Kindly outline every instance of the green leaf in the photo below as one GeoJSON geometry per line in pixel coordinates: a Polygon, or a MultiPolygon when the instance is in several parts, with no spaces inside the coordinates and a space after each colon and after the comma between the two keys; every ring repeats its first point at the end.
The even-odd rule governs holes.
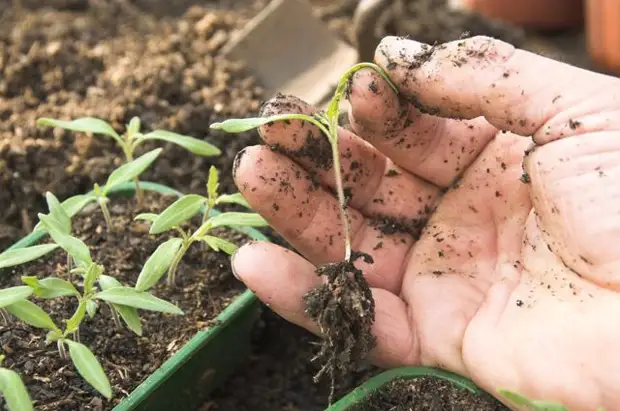
{"type": "Polygon", "coordinates": [[[160,140],[170,142],[178,145],[184,148],[194,154],[202,156],[218,156],[221,154],[221,150],[208,142],[195,138],[163,130],[155,130],[144,135],[141,140],[160,140]]]}
{"type": "Polygon", "coordinates": [[[28,286],[16,286],[14,287],[7,288],[0,290],[0,308],[8,306],[17,302],[25,300],[29,298],[33,293],[33,289],[28,286]]]}
{"type": "Polygon", "coordinates": [[[73,285],[73,284],[65,280],[55,277],[49,277],[39,280],[33,276],[23,276],[22,281],[33,289],[36,296],[45,299],[49,299],[67,296],[79,296],[80,294],[73,285]]]}
{"type": "Polygon", "coordinates": [[[120,137],[112,127],[106,122],[100,119],[89,117],[84,117],[71,121],[57,120],[49,118],[41,118],[37,120],[37,125],[58,127],[73,131],[84,132],[88,132],[106,135],[111,137],[118,141],[122,141],[120,137]]]}
{"type": "Polygon", "coordinates": [[[58,222],[62,232],[66,234],[71,234],[71,221],[70,217],[66,212],[62,205],[53,193],[49,192],[46,192],[46,200],[48,207],[49,211],[49,216],[58,222]]]}
{"type": "Polygon", "coordinates": [[[112,390],[108,379],[101,365],[93,353],[83,344],[70,340],[65,340],[65,341],[69,347],[69,353],[73,363],[80,374],[86,381],[105,397],[109,400],[112,396],[112,390]]]}
{"type": "Polygon", "coordinates": [[[267,117],[261,117],[237,119],[229,119],[224,121],[211,124],[210,128],[213,129],[222,130],[229,133],[238,133],[245,132],[269,123],[277,121],[292,120],[304,120],[312,123],[320,128],[325,129],[325,125],[321,123],[311,116],[302,114],[281,114],[267,117]]]}
{"type": "Polygon", "coordinates": [[[100,299],[111,303],[129,306],[139,309],[175,314],[184,314],[178,307],[170,303],[145,292],[140,292],[128,287],[114,287],[95,294],[94,298],[100,299]]]}
{"type": "Polygon", "coordinates": [[[111,304],[113,308],[117,311],[129,329],[137,335],[142,336],[143,332],[140,318],[136,308],[118,304],[111,304]]]}
{"type": "MultiPolygon", "coordinates": [[[[119,304],[109,303],[112,307],[112,308],[118,312],[130,330],[140,336],[142,335],[142,327],[139,315],[135,308],[119,304]]],[[[99,284],[103,290],[107,290],[111,288],[122,287],[121,283],[114,278],[103,274],[99,279],[99,284]]]]}
{"type": "Polygon", "coordinates": [[[39,214],[41,221],[45,224],[49,234],[55,242],[77,261],[79,261],[88,264],[92,263],[92,260],[88,246],[84,242],[77,238],[63,233],[57,230],[47,215],[39,214]]]}
{"type": "Polygon", "coordinates": [[[507,399],[514,403],[515,405],[528,407],[532,411],[569,411],[569,409],[564,406],[560,403],[542,400],[532,400],[518,393],[505,390],[499,390],[498,392],[507,399]]]}
{"type": "Polygon", "coordinates": [[[58,248],[59,244],[42,244],[44,245],[39,245],[6,251],[0,254],[0,268],[3,268],[15,266],[35,260],[45,255],[58,248]]]}
{"type": "Polygon", "coordinates": [[[140,273],[135,286],[136,291],[146,291],[159,281],[159,280],[166,272],[173,260],[175,255],[182,245],[182,240],[178,238],[172,238],[159,245],[153,253],[147,260],[141,272],[140,273]]]}
{"type": "Polygon", "coordinates": [[[104,197],[109,191],[113,187],[131,180],[138,176],[148,168],[154,160],[158,157],[162,150],[161,147],[148,152],[132,161],[125,164],[113,171],[110,175],[103,190],[104,197]]]}
{"type": "Polygon", "coordinates": [[[86,314],[86,308],[87,300],[81,300],[78,307],[73,315],[66,323],[66,328],[65,332],[68,334],[76,331],[79,327],[86,314]]]}
{"type": "Polygon", "coordinates": [[[99,265],[93,263],[89,265],[89,266],[84,277],[84,292],[88,293],[92,292],[94,283],[103,271],[103,267],[99,265]]]}
{"type": "Polygon", "coordinates": [[[162,212],[153,223],[150,229],[150,234],[156,234],[164,232],[174,227],[179,225],[188,220],[198,213],[205,203],[205,198],[202,196],[193,194],[189,194],[182,197],[177,200],[162,212]]]}
{"type": "MultiPolygon", "coordinates": [[[[70,218],[76,215],[80,211],[87,205],[91,202],[95,201],[96,197],[92,195],[85,195],[77,195],[69,198],[62,202],[62,206],[66,213],[70,218]]],[[[35,227],[33,231],[36,232],[41,231],[45,231],[44,225],[40,221],[35,227]]]]}
{"type": "Polygon", "coordinates": [[[212,249],[218,252],[223,251],[230,255],[234,254],[238,248],[238,246],[226,240],[213,236],[206,235],[200,238],[205,241],[212,249]]]}
{"type": "Polygon", "coordinates": [[[135,116],[133,117],[132,117],[129,123],[126,127],[127,127],[127,133],[129,136],[133,136],[140,131],[141,123],[140,118],[135,116]]]}
{"type": "Polygon", "coordinates": [[[207,184],[208,199],[215,201],[217,197],[217,195],[219,184],[219,174],[217,169],[213,166],[211,166],[209,172],[207,184]]]}
{"type": "Polygon", "coordinates": [[[0,368],[0,392],[4,398],[9,410],[10,411],[34,411],[31,399],[27,390],[23,382],[20,377],[15,371],[4,368],[0,368]]]}
{"type": "Polygon", "coordinates": [[[246,207],[246,208],[251,209],[250,205],[241,194],[242,193],[237,193],[233,194],[225,194],[218,197],[216,201],[216,204],[224,203],[233,204],[237,204],[246,207]]]}
{"type": "Polygon", "coordinates": [[[58,328],[50,317],[42,308],[28,300],[23,300],[4,307],[8,312],[24,322],[34,327],[39,328],[58,331],[58,328]]]}
{"type": "Polygon", "coordinates": [[[208,221],[211,228],[223,226],[232,227],[263,227],[268,226],[267,221],[257,213],[229,212],[225,212],[210,218],[208,221]]]}
{"type": "Polygon", "coordinates": [[[158,215],[154,213],[141,213],[134,217],[134,220],[143,220],[152,222],[156,220],[158,216],[158,215]]]}
{"type": "Polygon", "coordinates": [[[97,302],[89,299],[86,304],[86,311],[90,318],[92,319],[96,314],[98,309],[98,305],[97,302]]]}

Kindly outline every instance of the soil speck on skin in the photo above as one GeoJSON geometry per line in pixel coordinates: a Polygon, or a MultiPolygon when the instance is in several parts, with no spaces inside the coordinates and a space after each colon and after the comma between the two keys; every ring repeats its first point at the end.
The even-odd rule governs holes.
{"type": "MultiPolygon", "coordinates": [[[[245,286],[232,275],[229,256],[224,253],[204,250],[197,243],[188,250],[179,267],[174,289],[167,286],[164,278],[151,289],[152,294],[176,305],[184,311],[184,315],[178,316],[140,310],[144,335],[137,336],[126,328],[116,329],[106,305],[101,304],[94,318],[86,317],[80,329],[81,342],[87,345],[98,358],[110,380],[115,397],[109,402],[99,395],[79,376],[69,360],[62,360],[53,345],[45,345],[45,331],[28,326],[13,318],[9,325],[0,325],[0,344],[8,354],[4,364],[22,376],[38,411],[110,410],[198,332],[212,326],[214,318],[237,296],[245,290],[245,286]],[[98,402],[101,407],[91,407],[98,402]]],[[[177,198],[145,192],[144,208],[136,209],[133,198],[113,198],[109,204],[114,230],[108,233],[100,209],[96,207],[89,207],[73,218],[73,234],[88,245],[94,259],[105,267],[105,274],[112,276],[125,285],[133,286],[147,258],[171,233],[154,236],[148,235],[148,224],[132,220],[136,214],[142,212],[160,212],[177,198]]],[[[22,285],[21,275],[32,275],[41,278],[51,276],[67,279],[66,254],[59,249],[40,260],[17,267],[4,269],[0,278],[0,287],[22,285]]],[[[77,298],[63,297],[49,300],[31,299],[49,313],[58,325],[72,316],[77,306],[77,298]]],[[[238,245],[249,241],[245,234],[220,229],[212,235],[218,235],[238,245]]],[[[197,228],[198,218],[190,227],[197,228]]],[[[0,397],[0,410],[4,404],[0,397]]]]}
{"type": "Polygon", "coordinates": [[[317,323],[324,337],[320,345],[320,350],[313,359],[323,366],[314,378],[318,382],[325,373],[330,377],[332,390],[329,397],[329,403],[333,400],[335,382],[356,369],[364,360],[375,344],[375,338],[371,332],[375,316],[375,305],[371,290],[363,275],[362,271],[354,266],[354,262],[360,259],[369,265],[374,262],[370,255],[358,252],[353,252],[350,261],[343,261],[320,265],[316,269],[317,276],[326,277],[327,282],[313,289],[303,297],[307,315],[317,323]]]}
{"type": "Polygon", "coordinates": [[[579,121],[570,119],[569,121],[569,125],[570,129],[575,130],[581,125],[581,121],[580,123],[579,121]]]}
{"type": "Polygon", "coordinates": [[[432,377],[421,377],[411,380],[395,380],[368,395],[365,400],[351,407],[349,411],[372,411],[383,410],[406,411],[455,411],[459,410],[492,411],[509,411],[508,408],[495,399],[487,395],[478,395],[456,387],[452,383],[432,377]]]}
{"type": "Polygon", "coordinates": [[[416,241],[420,236],[423,229],[427,221],[427,217],[422,217],[418,219],[414,219],[410,220],[400,219],[390,216],[377,216],[370,221],[370,225],[378,230],[383,234],[389,235],[391,234],[402,233],[411,234],[416,241]]]}

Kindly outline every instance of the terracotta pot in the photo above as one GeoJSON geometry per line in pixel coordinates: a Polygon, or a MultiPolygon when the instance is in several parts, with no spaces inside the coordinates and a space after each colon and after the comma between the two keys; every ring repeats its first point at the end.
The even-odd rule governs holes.
{"type": "Polygon", "coordinates": [[[586,36],[588,52],[594,63],[602,69],[615,74],[620,74],[620,3],[616,0],[587,0],[585,13],[586,17],[586,36]]]}
{"type": "Polygon", "coordinates": [[[476,11],[484,16],[522,27],[543,30],[552,30],[578,27],[583,24],[584,12],[583,0],[461,0],[461,7],[476,11]]]}

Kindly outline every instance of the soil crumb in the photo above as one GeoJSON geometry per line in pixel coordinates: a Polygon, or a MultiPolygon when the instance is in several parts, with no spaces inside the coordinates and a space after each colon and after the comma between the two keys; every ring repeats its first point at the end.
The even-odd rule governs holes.
{"type": "Polygon", "coordinates": [[[375,337],[370,333],[375,317],[375,303],[369,286],[364,277],[362,271],[354,266],[354,262],[360,259],[369,265],[374,262],[370,255],[359,252],[353,252],[350,261],[343,261],[319,265],[316,270],[317,275],[327,277],[327,282],[307,293],[304,297],[306,312],[318,325],[323,337],[319,351],[313,360],[323,365],[315,377],[315,381],[319,381],[324,374],[329,375],[331,382],[331,390],[328,403],[332,403],[336,381],[344,377],[362,363],[375,345],[375,337]]]}
{"type": "Polygon", "coordinates": [[[487,411],[510,411],[507,407],[488,395],[478,395],[459,388],[446,381],[430,377],[423,377],[412,380],[395,380],[378,390],[371,393],[364,402],[351,406],[350,411],[376,411],[380,410],[401,411],[462,411],[466,410],[487,411]]]}

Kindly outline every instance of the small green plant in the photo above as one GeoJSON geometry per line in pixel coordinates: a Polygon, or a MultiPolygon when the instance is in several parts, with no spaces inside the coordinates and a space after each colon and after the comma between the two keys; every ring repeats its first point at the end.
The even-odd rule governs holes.
{"type": "MultiPolygon", "coordinates": [[[[59,120],[48,118],[38,118],[37,125],[45,126],[58,127],[73,131],[90,133],[112,137],[123,151],[126,163],[133,162],[136,148],[145,141],[156,140],[168,142],[176,144],[184,148],[194,154],[202,156],[217,156],[222,153],[218,148],[208,142],[191,137],[164,130],[155,130],[145,134],[140,131],[141,125],[141,120],[137,117],[133,117],[126,126],[125,134],[119,135],[110,124],[101,119],[90,117],[84,117],[69,121],[59,120]]],[[[135,185],[139,203],[141,203],[143,196],[137,176],[133,178],[135,185]]]]}
{"type": "Polygon", "coordinates": [[[4,398],[9,411],[34,411],[34,408],[28,392],[20,376],[15,371],[2,367],[5,356],[0,354],[0,393],[4,398]]]}
{"type": "Polygon", "coordinates": [[[272,122],[281,121],[300,120],[309,122],[318,128],[326,137],[331,144],[336,187],[344,229],[345,252],[344,261],[351,261],[351,242],[350,223],[342,179],[342,173],[340,163],[338,133],[339,104],[347,92],[350,85],[350,80],[357,71],[367,68],[377,71],[396,93],[399,93],[396,87],[380,67],[371,63],[359,63],[348,70],[341,78],[326,111],[320,111],[312,115],[296,113],[282,114],[265,117],[238,119],[229,119],[219,123],[213,123],[209,128],[222,130],[229,133],[238,133],[245,132],[272,122]]]}
{"type": "Polygon", "coordinates": [[[89,248],[83,241],[66,233],[66,214],[58,213],[57,205],[48,215],[39,214],[42,223],[55,244],[29,247],[25,249],[10,251],[0,255],[0,266],[5,267],[18,265],[34,260],[58,247],[68,253],[75,266],[70,272],[80,275],[81,290],[73,283],[54,276],[40,279],[34,276],[23,276],[22,280],[25,285],[12,287],[0,290],[0,307],[23,322],[33,327],[48,330],[46,340],[49,343],[55,342],[59,353],[63,359],[67,359],[67,348],[71,360],[82,377],[106,398],[111,398],[112,392],[109,381],[96,357],[84,344],[80,343],[79,329],[87,314],[92,319],[98,311],[99,302],[106,303],[110,308],[115,324],[120,325],[119,316],[124,320],[128,328],[138,335],[143,334],[138,309],[181,315],[184,313],[177,307],[146,292],[122,285],[115,279],[104,274],[104,267],[93,260],[89,248]],[[28,299],[32,296],[42,299],[69,297],[77,299],[78,305],[73,315],[66,320],[63,328],[59,327],[41,307],[28,299]],[[23,251],[19,258],[18,251],[23,251]],[[60,216],[62,221],[55,217],[60,216]]]}
{"type": "Polygon", "coordinates": [[[237,248],[235,244],[218,237],[209,234],[210,230],[221,226],[234,227],[263,227],[269,225],[261,216],[255,213],[235,212],[227,212],[211,217],[211,211],[216,205],[225,203],[238,204],[250,207],[240,193],[229,195],[218,195],[218,171],[213,165],[210,169],[207,184],[207,196],[192,194],[182,196],[158,215],[151,213],[145,213],[138,215],[135,219],[151,221],[150,234],[158,234],[174,229],[180,236],[171,238],[159,246],[146,262],[137,280],[136,287],[137,291],[144,291],[156,284],[163,275],[168,271],[167,281],[170,286],[174,284],[176,272],[180,262],[191,245],[196,242],[202,242],[216,251],[223,251],[229,254],[233,254],[237,248]],[[199,213],[204,208],[202,223],[193,233],[185,231],[181,226],[199,213]]]}
{"type": "MultiPolygon", "coordinates": [[[[559,403],[550,401],[542,400],[532,400],[518,393],[506,390],[498,390],[498,393],[511,402],[515,405],[521,407],[526,407],[531,411],[571,411],[566,407],[559,403]]],[[[602,408],[598,408],[597,411],[606,411],[602,408]]]]}

